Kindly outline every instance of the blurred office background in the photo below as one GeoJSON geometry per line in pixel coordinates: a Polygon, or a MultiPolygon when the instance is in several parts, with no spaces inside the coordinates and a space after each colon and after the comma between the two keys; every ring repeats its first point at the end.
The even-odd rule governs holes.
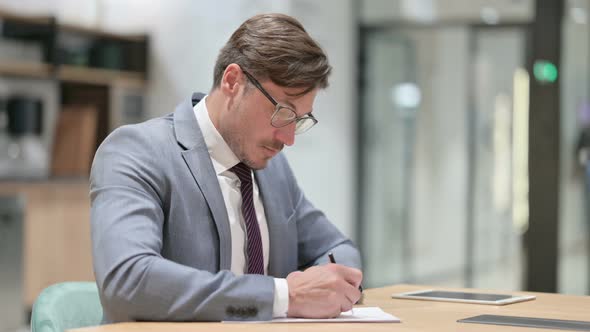
{"type": "Polygon", "coordinates": [[[324,211],[339,228],[357,242],[363,254],[366,288],[401,283],[556,292],[581,295],[590,293],[590,208],[587,158],[590,146],[590,0],[256,0],[224,0],[220,2],[185,0],[0,0],[0,331],[11,331],[23,325],[38,292],[52,283],[69,280],[92,280],[89,235],[88,169],[95,148],[115,127],[166,114],[193,91],[208,91],[212,83],[212,69],[218,51],[241,22],[260,12],[281,12],[296,16],[327,51],[334,69],[330,87],[318,96],[314,113],[320,121],[318,126],[300,137],[285,151],[307,196],[324,211]]]}

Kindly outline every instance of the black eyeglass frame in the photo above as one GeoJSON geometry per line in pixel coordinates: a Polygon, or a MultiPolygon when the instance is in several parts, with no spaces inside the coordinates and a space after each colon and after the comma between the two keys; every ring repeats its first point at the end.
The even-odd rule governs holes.
{"type": "Polygon", "coordinates": [[[275,110],[271,118],[271,125],[276,128],[279,128],[287,126],[294,122],[296,122],[295,134],[300,134],[306,132],[318,123],[318,120],[311,113],[298,117],[295,111],[291,108],[283,105],[279,103],[265,90],[257,79],[252,75],[242,68],[240,68],[250,82],[275,106],[275,110]],[[277,114],[282,110],[280,109],[285,109],[290,111],[293,115],[292,119],[286,120],[286,123],[277,124],[278,119],[277,114]],[[300,124],[305,123],[310,123],[309,120],[313,121],[309,125],[305,126],[301,126],[300,124]]]}

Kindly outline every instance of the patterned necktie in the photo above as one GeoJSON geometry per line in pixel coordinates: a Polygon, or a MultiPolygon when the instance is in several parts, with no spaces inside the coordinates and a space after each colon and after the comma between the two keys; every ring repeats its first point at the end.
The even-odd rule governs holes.
{"type": "Polygon", "coordinates": [[[263,251],[260,231],[253,202],[253,187],[251,169],[246,165],[240,162],[229,170],[237,175],[241,183],[242,207],[242,213],[246,224],[247,240],[247,274],[264,274],[264,268],[263,251]]]}

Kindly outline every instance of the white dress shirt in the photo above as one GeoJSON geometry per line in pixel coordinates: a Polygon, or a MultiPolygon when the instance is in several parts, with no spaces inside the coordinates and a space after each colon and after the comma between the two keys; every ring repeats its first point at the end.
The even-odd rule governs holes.
{"type": "MultiPolygon", "coordinates": [[[[243,275],[247,269],[246,262],[247,242],[245,221],[241,210],[242,199],[239,179],[230,169],[241,161],[236,156],[224,140],[212,122],[207,109],[204,97],[193,109],[204,138],[221,190],[228,216],[231,236],[231,271],[237,275],[243,275]]],[[[262,242],[265,274],[268,274],[269,250],[269,240],[268,227],[262,202],[256,180],[253,180],[253,199],[262,242]]],[[[288,286],[285,278],[274,278],[275,289],[273,307],[273,317],[285,317],[288,310],[288,286]]]]}

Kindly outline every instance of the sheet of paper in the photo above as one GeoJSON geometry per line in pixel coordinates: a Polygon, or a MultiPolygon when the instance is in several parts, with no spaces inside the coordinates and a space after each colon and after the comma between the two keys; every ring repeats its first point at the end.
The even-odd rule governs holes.
{"type": "Polygon", "coordinates": [[[317,319],[295,318],[278,318],[268,321],[224,321],[224,323],[346,323],[365,323],[369,322],[396,323],[400,322],[400,319],[390,314],[385,312],[380,307],[358,307],[360,308],[355,308],[351,311],[343,312],[339,317],[328,319],[317,319]]]}

